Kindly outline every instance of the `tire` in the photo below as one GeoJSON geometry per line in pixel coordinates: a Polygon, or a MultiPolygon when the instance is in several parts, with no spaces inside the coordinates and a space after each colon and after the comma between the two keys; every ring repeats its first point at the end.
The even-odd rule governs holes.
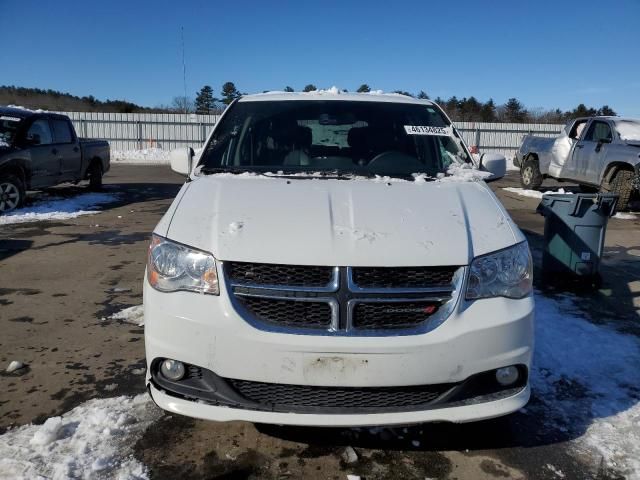
{"type": "Polygon", "coordinates": [[[606,193],[614,193],[618,195],[617,211],[627,210],[629,202],[633,189],[632,181],[635,173],[630,170],[622,169],[617,169],[613,174],[609,182],[604,182],[600,190],[606,193]]]}
{"type": "Polygon", "coordinates": [[[89,189],[93,191],[98,191],[102,189],[103,184],[102,180],[103,174],[102,165],[98,162],[93,162],[90,166],[88,171],[89,183],[89,189]]]}
{"type": "Polygon", "coordinates": [[[0,215],[7,213],[15,209],[23,206],[26,194],[23,181],[17,176],[13,174],[8,174],[4,175],[0,174],[0,215]]]}
{"type": "Polygon", "coordinates": [[[542,185],[543,177],[540,172],[538,162],[536,159],[529,156],[524,161],[520,173],[520,183],[523,188],[533,190],[538,189],[542,185]]]}

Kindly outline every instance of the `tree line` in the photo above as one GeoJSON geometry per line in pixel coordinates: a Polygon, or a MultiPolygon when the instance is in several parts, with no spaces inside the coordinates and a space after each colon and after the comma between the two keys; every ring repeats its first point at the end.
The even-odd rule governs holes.
{"type": "MultiPolygon", "coordinates": [[[[11,86],[0,86],[0,104],[15,104],[30,108],[37,108],[56,111],[86,111],[127,113],[138,112],[167,112],[213,114],[220,114],[228,104],[245,94],[240,91],[232,81],[223,84],[217,96],[210,85],[203,86],[194,97],[176,96],[170,105],[161,105],[150,109],[125,100],[99,100],[91,95],[81,97],[49,89],[30,88],[11,86]]],[[[596,108],[580,104],[568,112],[557,109],[527,108],[516,98],[510,98],[503,104],[496,104],[493,99],[483,102],[472,96],[460,98],[453,96],[447,99],[437,97],[433,100],[441,106],[453,121],[528,123],[563,123],[573,118],[600,115],[616,115],[615,111],[607,105],[596,108]]],[[[403,90],[396,90],[395,93],[428,100],[429,96],[423,89],[414,94],[403,90]]],[[[371,86],[363,83],[356,91],[360,93],[372,92],[371,86]]],[[[317,90],[316,86],[310,83],[303,87],[302,92],[309,92],[317,90]]],[[[296,91],[290,86],[285,86],[283,90],[287,92],[296,91]]]]}
{"type": "MultiPolygon", "coordinates": [[[[509,98],[505,104],[496,104],[492,98],[485,102],[480,101],[473,96],[460,98],[453,96],[447,99],[438,97],[433,100],[444,109],[448,116],[454,121],[485,122],[530,123],[563,123],[574,118],[600,115],[615,116],[616,112],[606,104],[599,108],[589,107],[581,103],[572,110],[564,111],[560,109],[544,109],[540,108],[528,109],[516,98],[509,98]]],[[[179,111],[180,107],[185,111],[206,114],[219,113],[234,100],[242,95],[233,82],[226,82],[222,87],[219,98],[215,97],[211,86],[205,85],[197,94],[193,102],[177,97],[174,101],[174,105],[179,111]]],[[[424,89],[415,94],[401,90],[396,90],[392,92],[420,99],[431,99],[424,89]]],[[[373,91],[368,84],[363,84],[355,91],[359,93],[367,93],[373,91]]],[[[315,84],[307,84],[301,91],[308,92],[317,90],[315,84]]],[[[288,93],[296,91],[290,86],[286,86],[283,90],[288,93]]]]}

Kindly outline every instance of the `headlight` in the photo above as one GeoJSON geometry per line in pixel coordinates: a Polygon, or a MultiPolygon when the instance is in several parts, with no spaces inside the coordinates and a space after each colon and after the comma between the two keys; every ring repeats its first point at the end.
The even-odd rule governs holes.
{"type": "Polygon", "coordinates": [[[165,292],[171,292],[185,290],[218,295],[219,289],[215,258],[212,255],[171,241],[153,234],[148,256],[147,269],[148,282],[156,289],[165,292]]]}
{"type": "Polygon", "coordinates": [[[532,261],[527,242],[523,242],[512,247],[490,254],[475,258],[471,264],[468,281],[466,295],[466,299],[474,299],[503,296],[509,298],[522,298],[528,295],[532,290],[532,261]]]}

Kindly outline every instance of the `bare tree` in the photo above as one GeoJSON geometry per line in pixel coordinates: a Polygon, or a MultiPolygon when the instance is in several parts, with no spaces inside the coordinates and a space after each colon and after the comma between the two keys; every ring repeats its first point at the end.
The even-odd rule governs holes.
{"type": "Polygon", "coordinates": [[[194,102],[192,98],[183,96],[175,96],[172,101],[172,108],[175,112],[182,113],[193,113],[195,110],[194,102]]]}

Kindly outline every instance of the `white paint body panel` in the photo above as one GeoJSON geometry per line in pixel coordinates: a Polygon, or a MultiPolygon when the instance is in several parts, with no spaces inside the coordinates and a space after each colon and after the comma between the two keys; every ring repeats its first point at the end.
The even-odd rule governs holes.
{"type": "Polygon", "coordinates": [[[434,182],[418,183],[410,181],[332,180],[287,179],[230,175],[213,175],[197,178],[187,186],[168,229],[160,228],[155,233],[211,253],[219,260],[308,265],[353,266],[394,266],[467,265],[473,257],[504,248],[525,239],[484,182],[434,182]]]}

